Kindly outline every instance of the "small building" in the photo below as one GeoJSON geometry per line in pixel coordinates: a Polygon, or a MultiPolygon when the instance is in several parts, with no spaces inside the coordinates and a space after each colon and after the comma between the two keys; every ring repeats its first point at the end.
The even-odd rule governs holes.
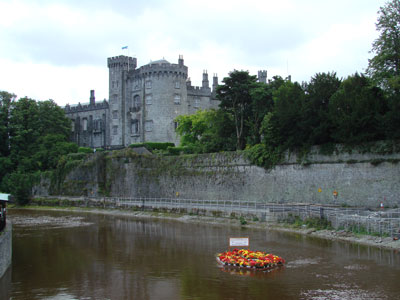
{"type": "Polygon", "coordinates": [[[9,202],[10,195],[8,194],[4,194],[0,193],[0,232],[5,228],[6,224],[6,206],[7,202],[9,202]]]}

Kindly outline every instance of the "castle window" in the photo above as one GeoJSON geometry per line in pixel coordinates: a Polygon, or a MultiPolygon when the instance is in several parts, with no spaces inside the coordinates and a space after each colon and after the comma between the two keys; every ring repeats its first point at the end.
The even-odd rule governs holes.
{"type": "Polygon", "coordinates": [[[75,120],[72,119],[71,122],[71,132],[75,132],[75,120]]]}
{"type": "Polygon", "coordinates": [[[151,120],[149,120],[145,122],[145,130],[148,131],[148,132],[153,130],[153,121],[151,120]]]}
{"type": "Polygon", "coordinates": [[[115,94],[112,96],[112,100],[116,103],[118,99],[118,95],[116,94],[115,94]]]}
{"type": "Polygon", "coordinates": [[[179,94],[175,94],[174,99],[174,104],[180,104],[181,102],[181,96],[179,94]]]}
{"type": "Polygon", "coordinates": [[[131,134],[135,135],[139,134],[139,120],[135,119],[136,120],[132,120],[131,127],[131,134]]]}
{"type": "Polygon", "coordinates": [[[133,107],[137,108],[140,107],[140,99],[139,95],[135,95],[133,98],[133,107]]]}
{"type": "Polygon", "coordinates": [[[118,119],[118,111],[116,110],[115,109],[112,113],[112,118],[114,119],[118,119]]]}
{"type": "Polygon", "coordinates": [[[117,135],[118,133],[118,126],[113,126],[113,135],[117,135]]]}
{"type": "Polygon", "coordinates": [[[196,97],[194,100],[194,106],[195,108],[199,108],[200,106],[200,98],[196,97]]]}
{"type": "Polygon", "coordinates": [[[178,89],[180,88],[180,81],[176,81],[175,84],[175,88],[178,89]]]}
{"type": "Polygon", "coordinates": [[[84,118],[83,121],[83,131],[87,131],[87,126],[88,122],[86,118],[84,118]]]}
{"type": "Polygon", "coordinates": [[[112,81],[112,88],[114,88],[114,81],[112,81]]]}
{"type": "Polygon", "coordinates": [[[96,119],[94,122],[94,131],[97,132],[101,132],[102,126],[102,120],[100,119],[96,119]]]}
{"type": "Polygon", "coordinates": [[[151,80],[147,80],[145,84],[146,88],[147,89],[151,89],[152,87],[152,81],[151,80]]]}
{"type": "Polygon", "coordinates": [[[146,101],[146,105],[151,105],[152,103],[152,95],[151,94],[147,94],[145,99],[146,101]]]}
{"type": "Polygon", "coordinates": [[[179,124],[178,122],[174,121],[174,129],[176,130],[179,124]]]}

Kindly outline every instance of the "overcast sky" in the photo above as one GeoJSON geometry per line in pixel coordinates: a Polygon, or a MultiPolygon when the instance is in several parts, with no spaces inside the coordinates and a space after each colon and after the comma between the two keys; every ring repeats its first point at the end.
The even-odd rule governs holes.
{"type": "Polygon", "coordinates": [[[211,80],[212,74],[217,73],[220,81],[232,70],[248,70],[252,75],[262,69],[268,71],[268,79],[277,74],[285,78],[289,73],[295,82],[309,81],[312,76],[319,72],[336,71],[339,77],[345,77],[356,72],[364,72],[368,64],[372,43],[378,36],[375,27],[379,8],[386,3],[382,0],[264,0],[230,1],[206,0],[199,1],[177,0],[111,0],[0,0],[0,89],[13,93],[20,97],[26,96],[38,100],[53,99],[60,105],[88,102],[91,88],[96,91],[96,100],[108,99],[108,80],[107,57],[128,54],[137,58],[139,66],[163,58],[172,63],[177,63],[179,55],[183,55],[193,85],[201,85],[202,70],[207,70],[211,80]],[[128,50],[121,50],[122,46],[129,46],[128,50]]]}

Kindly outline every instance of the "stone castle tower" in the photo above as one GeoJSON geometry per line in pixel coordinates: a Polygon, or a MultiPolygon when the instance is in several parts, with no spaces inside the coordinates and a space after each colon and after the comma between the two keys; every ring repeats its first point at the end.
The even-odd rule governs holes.
{"type": "MultiPolygon", "coordinates": [[[[122,148],[131,144],[149,141],[156,142],[168,142],[179,143],[175,130],[177,125],[174,119],[180,115],[192,114],[201,109],[218,108],[219,101],[215,100],[215,92],[218,85],[218,76],[214,74],[211,89],[209,83],[207,71],[203,71],[202,86],[193,86],[188,76],[188,67],[184,65],[183,57],[179,56],[177,64],[170,63],[164,59],[154,61],[137,68],[137,58],[122,56],[108,58],[107,63],[109,70],[109,99],[96,104],[94,90],[90,95],[90,102],[86,104],[68,105],[65,108],[66,115],[72,120],[71,140],[75,142],[80,146],[85,146],[95,148],[122,148]]],[[[259,82],[266,82],[266,71],[259,71],[259,82]]]]}

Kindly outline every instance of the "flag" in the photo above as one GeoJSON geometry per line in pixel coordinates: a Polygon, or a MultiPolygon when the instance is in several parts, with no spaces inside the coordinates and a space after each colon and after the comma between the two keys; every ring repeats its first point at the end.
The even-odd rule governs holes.
{"type": "Polygon", "coordinates": [[[128,49],[128,46],[124,46],[124,47],[121,48],[123,49],[128,49]]]}

